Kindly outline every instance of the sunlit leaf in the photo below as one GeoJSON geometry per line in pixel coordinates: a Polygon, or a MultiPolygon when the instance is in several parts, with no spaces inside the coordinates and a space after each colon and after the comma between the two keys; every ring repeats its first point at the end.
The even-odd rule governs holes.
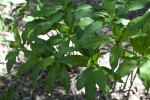
{"type": "Polygon", "coordinates": [[[149,82],[150,84],[150,59],[148,58],[142,58],[140,62],[139,74],[138,72],[139,76],[139,77],[142,81],[144,85],[148,92],[150,87],[150,86],[149,82]]]}
{"type": "Polygon", "coordinates": [[[116,76],[120,77],[121,78],[127,75],[131,72],[137,67],[139,60],[137,59],[126,59],[128,60],[124,60],[119,66],[116,72],[116,76]]]}
{"type": "Polygon", "coordinates": [[[102,4],[104,9],[110,13],[111,16],[114,12],[115,10],[115,0],[102,0],[102,4]]]}

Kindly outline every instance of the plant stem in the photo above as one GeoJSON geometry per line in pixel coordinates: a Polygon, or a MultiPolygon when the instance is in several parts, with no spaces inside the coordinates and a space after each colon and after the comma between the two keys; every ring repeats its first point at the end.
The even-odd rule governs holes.
{"type": "MultiPolygon", "coordinates": [[[[131,84],[128,91],[127,97],[129,98],[130,92],[131,89],[134,81],[136,77],[136,74],[138,70],[139,66],[138,67],[134,76],[134,77],[131,78],[131,84]],[[132,78],[133,78],[133,79],[132,80],[132,78]]],[[[133,75],[133,72],[132,73],[133,75]]]]}
{"type": "Polygon", "coordinates": [[[122,90],[124,90],[127,84],[128,79],[130,75],[129,73],[127,77],[127,78],[122,90]]]}

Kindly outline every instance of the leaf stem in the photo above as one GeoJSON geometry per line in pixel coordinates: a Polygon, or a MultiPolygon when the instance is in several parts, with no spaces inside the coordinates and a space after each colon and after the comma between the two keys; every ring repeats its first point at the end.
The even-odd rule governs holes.
{"type": "Polygon", "coordinates": [[[129,73],[127,77],[127,78],[122,90],[124,90],[127,84],[128,79],[130,75],[129,73]]]}
{"type": "MultiPolygon", "coordinates": [[[[138,66],[138,67],[134,76],[134,77],[131,78],[131,84],[128,91],[127,97],[129,98],[130,92],[131,89],[134,81],[136,77],[136,73],[137,73],[140,66],[138,66]]],[[[133,76],[133,71],[132,74],[133,76]]]]}

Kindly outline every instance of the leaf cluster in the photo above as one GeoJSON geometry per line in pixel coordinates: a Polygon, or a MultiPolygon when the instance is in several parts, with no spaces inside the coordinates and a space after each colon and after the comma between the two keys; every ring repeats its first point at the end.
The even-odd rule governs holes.
{"type": "MultiPolygon", "coordinates": [[[[132,19],[125,19],[124,17],[131,11],[140,9],[145,7],[150,0],[102,0],[101,3],[94,7],[88,4],[84,4],[76,6],[72,5],[71,0],[48,0],[53,6],[48,6],[45,0],[38,0],[37,7],[36,11],[32,11],[24,18],[27,22],[24,26],[22,34],[20,35],[14,21],[10,24],[15,40],[16,41],[9,41],[10,45],[14,50],[8,53],[6,59],[8,60],[7,65],[7,69],[10,74],[12,68],[15,63],[16,57],[20,51],[24,51],[25,57],[29,60],[20,67],[18,71],[18,76],[26,72],[31,68],[35,66],[33,70],[32,75],[33,86],[36,87],[37,79],[40,71],[44,69],[47,70],[46,85],[46,90],[49,92],[53,85],[56,78],[58,78],[61,84],[68,93],[70,89],[70,77],[66,66],[79,67],[86,67],[86,70],[81,73],[78,78],[77,83],[77,89],[80,90],[85,87],[85,93],[88,100],[94,100],[96,91],[96,83],[98,87],[110,96],[109,92],[110,88],[108,84],[107,80],[111,78],[115,82],[122,82],[121,78],[127,75],[137,68],[137,73],[139,77],[142,81],[148,92],[150,85],[150,51],[149,53],[150,47],[150,24],[150,12],[149,10],[142,16],[132,19]],[[106,53],[100,51],[100,49],[102,44],[107,44],[109,43],[114,43],[114,45],[111,49],[110,53],[109,62],[111,66],[111,69],[107,68],[107,66],[102,66],[98,65],[98,58],[106,53]],[[106,24],[108,24],[113,33],[112,35],[97,35],[96,32],[102,28],[106,24]],[[68,53],[77,51],[81,55],[67,55],[68,53]],[[47,35],[49,36],[47,40],[38,37],[41,35],[47,35]],[[125,46],[123,46],[123,42],[127,41],[128,40],[131,42],[125,46]],[[50,31],[54,31],[58,34],[48,35],[50,31]],[[126,48],[130,46],[134,49],[132,51],[126,48]],[[74,44],[74,46],[69,46],[70,42],[74,44]],[[31,49],[27,49],[26,45],[30,46],[31,49]],[[118,62],[122,59],[121,63],[118,62]]],[[[12,12],[16,11],[22,13],[28,10],[28,4],[31,0],[27,0],[27,4],[19,5],[12,12]]],[[[14,17],[18,17],[21,13],[16,13],[14,17]]],[[[0,19],[1,22],[1,16],[0,19]]]]}

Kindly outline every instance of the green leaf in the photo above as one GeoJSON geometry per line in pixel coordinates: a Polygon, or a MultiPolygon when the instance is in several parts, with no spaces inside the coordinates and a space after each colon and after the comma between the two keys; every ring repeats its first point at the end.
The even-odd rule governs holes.
{"type": "Polygon", "coordinates": [[[48,0],[54,5],[62,5],[62,2],[61,4],[62,0],[48,0]]]}
{"type": "Polygon", "coordinates": [[[94,10],[91,5],[85,4],[81,5],[80,5],[76,7],[76,11],[75,15],[76,19],[79,19],[83,17],[91,17],[94,11],[94,10]]]}
{"type": "Polygon", "coordinates": [[[36,17],[47,17],[53,14],[55,14],[60,10],[62,9],[62,6],[58,6],[48,7],[47,6],[43,8],[39,11],[36,11],[32,13],[31,12],[31,16],[36,17]]]}
{"type": "Polygon", "coordinates": [[[26,0],[27,4],[28,8],[29,6],[30,0],[26,0]]]}
{"type": "MultiPolygon", "coordinates": [[[[18,9],[18,11],[15,12],[14,14],[14,19],[16,19],[18,17],[22,15],[25,13],[25,11],[27,11],[28,9],[27,9],[27,6],[24,4],[21,5],[20,9],[18,9]]],[[[12,13],[13,13],[13,10],[12,13]]],[[[15,9],[14,9],[15,10],[15,9]]],[[[17,9],[16,10],[17,10],[17,9]]]]}
{"type": "Polygon", "coordinates": [[[115,42],[117,40],[108,35],[104,35],[102,36],[96,36],[92,37],[81,43],[81,46],[84,48],[96,48],[100,46],[102,44],[115,42]]]}
{"type": "Polygon", "coordinates": [[[150,55],[150,48],[146,48],[144,55],[144,57],[148,57],[149,59],[150,55]]]}
{"type": "Polygon", "coordinates": [[[11,51],[7,54],[6,59],[7,60],[8,60],[7,64],[6,65],[8,73],[10,73],[11,70],[16,60],[16,56],[19,54],[19,50],[17,49],[11,51]]]}
{"type": "Polygon", "coordinates": [[[64,39],[64,35],[62,34],[56,34],[58,35],[51,36],[47,41],[49,44],[54,45],[59,45],[64,39]]]}
{"type": "Polygon", "coordinates": [[[28,39],[28,44],[32,42],[30,41],[33,41],[36,37],[37,39],[38,35],[44,35],[51,29],[53,24],[58,21],[61,20],[61,19],[64,15],[64,13],[57,13],[59,14],[55,14],[48,19],[49,20],[41,19],[37,19],[27,23],[24,27],[25,29],[22,34],[23,43],[25,44],[27,39],[28,39]]]}
{"type": "Polygon", "coordinates": [[[56,78],[57,74],[57,69],[55,64],[51,65],[53,66],[48,66],[48,73],[46,77],[46,88],[47,92],[49,92],[51,88],[52,88],[56,78]]]}
{"type": "Polygon", "coordinates": [[[95,53],[93,56],[93,58],[94,64],[98,64],[98,61],[99,57],[107,53],[108,52],[103,52],[99,53],[95,53]]]}
{"type": "Polygon", "coordinates": [[[140,64],[139,73],[139,77],[142,81],[144,85],[148,92],[150,87],[150,86],[149,82],[150,84],[150,59],[149,58],[145,58],[145,57],[141,59],[140,64]]]}
{"type": "Polygon", "coordinates": [[[118,61],[121,55],[122,51],[123,48],[121,43],[116,43],[112,48],[110,52],[110,58],[109,59],[112,70],[114,71],[118,64],[118,61]]]}
{"type": "MultiPolygon", "coordinates": [[[[78,25],[76,27],[75,25],[74,33],[77,35],[73,37],[75,40],[75,42],[72,40],[74,44],[78,45],[80,43],[78,43],[81,37],[84,32],[78,25]]],[[[88,49],[84,49],[79,47],[77,47],[82,55],[87,56],[89,57],[90,55],[88,49]]],[[[71,39],[72,39],[72,38],[71,37],[71,39]]]]}
{"type": "Polygon", "coordinates": [[[39,59],[41,56],[41,51],[35,44],[31,44],[31,47],[32,51],[30,50],[28,50],[25,48],[22,49],[26,58],[31,59],[39,59]]]}
{"type": "Polygon", "coordinates": [[[108,83],[107,84],[107,79],[102,69],[99,65],[94,66],[96,65],[93,66],[95,67],[94,74],[95,76],[94,77],[96,78],[96,82],[101,89],[106,93],[109,95],[111,95],[109,93],[110,89],[108,83]]]}
{"type": "Polygon", "coordinates": [[[69,47],[69,42],[70,42],[68,38],[65,38],[59,46],[59,50],[57,54],[56,55],[57,58],[61,58],[66,52],[69,47]]]}
{"type": "Polygon", "coordinates": [[[87,71],[87,77],[86,75],[87,79],[86,77],[85,88],[85,94],[87,98],[87,100],[95,100],[96,88],[96,78],[98,78],[94,76],[95,72],[93,71],[93,67],[91,67],[87,69],[88,73],[87,71]]]}
{"type": "Polygon", "coordinates": [[[8,91],[6,93],[2,98],[2,100],[13,100],[14,98],[13,86],[12,86],[10,87],[9,87],[8,91]]]}
{"type": "Polygon", "coordinates": [[[123,57],[130,57],[128,58],[133,57],[137,56],[136,53],[133,52],[129,50],[123,49],[122,53],[123,57]]]}
{"type": "Polygon", "coordinates": [[[71,1],[72,0],[48,0],[54,5],[61,5],[66,7],[71,1]]]}
{"type": "Polygon", "coordinates": [[[49,19],[51,20],[48,20],[45,24],[43,31],[44,31],[44,35],[47,31],[47,30],[51,28],[54,23],[60,20],[61,20],[61,19],[64,15],[64,13],[57,13],[59,14],[55,14],[49,19]]]}
{"type": "Polygon", "coordinates": [[[39,71],[45,68],[50,65],[52,65],[55,59],[55,57],[54,56],[50,56],[48,57],[43,59],[37,63],[37,65],[34,70],[32,74],[32,79],[34,88],[36,86],[37,76],[38,78],[39,71]]]}
{"type": "Polygon", "coordinates": [[[83,17],[83,19],[82,17],[78,23],[79,26],[83,29],[90,24],[94,22],[94,20],[89,17],[83,17]]]}
{"type": "Polygon", "coordinates": [[[77,80],[77,85],[76,86],[78,91],[82,89],[84,86],[85,88],[86,77],[87,79],[88,70],[87,69],[83,71],[80,75],[77,80]]]}
{"type": "Polygon", "coordinates": [[[66,53],[69,52],[79,51],[77,48],[73,47],[69,47],[66,52],[66,53]]]}
{"type": "Polygon", "coordinates": [[[98,12],[93,12],[91,16],[92,19],[97,20],[104,20],[106,18],[104,17],[109,17],[108,13],[105,12],[107,11],[102,11],[98,12]]]}
{"type": "Polygon", "coordinates": [[[150,19],[148,19],[145,24],[142,30],[142,32],[146,33],[146,34],[150,35],[150,19]]]}
{"type": "MultiPolygon", "coordinates": [[[[107,79],[109,79],[113,81],[123,83],[123,81],[121,80],[122,79],[118,77],[112,70],[108,68],[103,66],[104,67],[100,67],[102,68],[105,75],[106,75],[107,79]]],[[[107,89],[107,88],[106,87],[106,89],[107,89]]]]}
{"type": "Polygon", "coordinates": [[[127,1],[124,6],[120,8],[120,7],[117,9],[116,16],[119,16],[124,15],[129,12],[129,11],[134,10],[140,9],[145,7],[148,2],[150,2],[150,0],[127,0],[127,1]]]}
{"type": "Polygon", "coordinates": [[[27,22],[24,27],[25,28],[22,33],[23,44],[24,43],[25,44],[27,39],[33,34],[35,34],[34,37],[34,39],[36,35],[37,37],[37,34],[43,34],[42,30],[43,32],[43,28],[46,22],[44,19],[36,19],[30,22],[27,22]]]}
{"type": "Polygon", "coordinates": [[[84,10],[92,8],[92,6],[88,4],[83,4],[76,7],[76,12],[80,11],[81,9],[85,9],[84,10]]]}
{"type": "Polygon", "coordinates": [[[61,68],[60,75],[59,79],[61,84],[68,93],[70,90],[70,77],[68,71],[67,72],[67,67],[64,65],[62,65],[61,68]]]}
{"type": "Polygon", "coordinates": [[[144,37],[139,37],[132,39],[130,39],[131,44],[134,50],[138,53],[142,55],[144,55],[144,53],[145,53],[147,48],[150,47],[150,41],[149,40],[150,36],[142,36],[144,37]]]}
{"type": "Polygon", "coordinates": [[[67,11],[65,15],[64,21],[66,24],[66,25],[70,26],[70,31],[72,31],[76,20],[75,19],[75,7],[71,5],[67,8],[67,11]]]}
{"type": "Polygon", "coordinates": [[[122,33],[121,28],[120,26],[114,23],[113,24],[113,35],[118,36],[116,37],[120,37],[122,33]]]}
{"type": "Polygon", "coordinates": [[[120,79],[121,78],[127,75],[131,72],[137,67],[139,60],[137,59],[126,59],[128,60],[124,60],[119,66],[116,72],[116,77],[117,75],[120,79]]]}
{"type": "Polygon", "coordinates": [[[75,25],[74,33],[76,33],[76,37],[77,41],[79,41],[81,37],[84,32],[81,28],[81,27],[77,25],[76,27],[75,25]]]}
{"type": "MultiPolygon", "coordinates": [[[[104,66],[103,66],[101,67],[105,75],[107,76],[109,75],[107,74],[112,75],[113,78],[113,73],[114,73],[111,69],[104,66]]],[[[108,78],[109,78],[109,77],[108,76],[108,78]]]]}
{"type": "Polygon", "coordinates": [[[0,82],[4,77],[5,76],[0,76],[0,82]]]}
{"type": "Polygon", "coordinates": [[[37,10],[41,10],[42,9],[46,6],[47,6],[46,3],[46,1],[44,0],[37,0],[37,10]]]}
{"type": "Polygon", "coordinates": [[[141,37],[136,37],[138,38],[130,39],[130,41],[132,46],[136,52],[142,55],[143,55],[145,50],[144,41],[141,40],[141,37]]]}
{"type": "Polygon", "coordinates": [[[17,12],[18,14],[17,10],[19,10],[27,6],[25,5],[27,4],[22,4],[20,5],[19,5],[11,11],[11,15],[15,14],[15,16],[17,12]],[[14,12],[15,12],[15,13],[14,14],[14,12]]]}
{"type": "Polygon", "coordinates": [[[85,56],[77,55],[69,55],[71,56],[66,56],[61,59],[60,60],[61,63],[68,64],[76,66],[83,66],[83,67],[87,65],[89,58],[85,56]]]}
{"type": "MultiPolygon", "coordinates": [[[[76,34],[71,34],[73,35],[69,35],[71,41],[76,45],[78,44],[77,38],[76,34]]],[[[75,28],[76,28],[76,27],[75,26],[75,28]]],[[[80,29],[81,29],[81,28],[80,27],[80,29]]],[[[80,35],[80,34],[79,33],[79,35],[80,35]]]]}
{"type": "Polygon", "coordinates": [[[86,30],[84,32],[79,41],[79,42],[83,42],[84,41],[93,33],[101,29],[103,25],[103,22],[101,21],[97,21],[88,26],[86,30]]]}
{"type": "Polygon", "coordinates": [[[107,11],[109,11],[107,12],[111,15],[114,13],[115,9],[115,0],[102,0],[102,4],[104,9],[107,11]]]}
{"type": "Polygon", "coordinates": [[[138,33],[142,35],[144,34],[141,32],[140,31],[143,27],[150,16],[150,12],[148,12],[142,16],[136,18],[130,21],[127,26],[124,30],[121,36],[121,41],[125,41],[132,36],[136,36],[138,33]]]}
{"type": "Polygon", "coordinates": [[[31,16],[25,16],[22,20],[26,22],[29,22],[35,20],[35,18],[31,16]]]}
{"type": "Polygon", "coordinates": [[[11,26],[15,40],[17,43],[21,44],[21,39],[19,34],[18,29],[15,24],[16,23],[12,23],[11,26]]]}
{"type": "Polygon", "coordinates": [[[121,25],[127,26],[130,21],[129,19],[120,18],[119,17],[115,23],[118,24],[123,24],[121,25]]]}
{"type": "Polygon", "coordinates": [[[20,75],[26,72],[31,68],[32,68],[35,63],[36,63],[37,59],[30,59],[20,67],[18,71],[17,75],[20,75]]]}
{"type": "Polygon", "coordinates": [[[65,34],[69,33],[69,27],[67,25],[59,23],[55,23],[53,26],[54,29],[56,30],[56,29],[61,33],[65,34]]]}
{"type": "Polygon", "coordinates": [[[98,66],[93,65],[95,66],[89,67],[79,76],[79,77],[77,81],[77,89],[80,90],[84,87],[85,87],[85,92],[87,99],[88,100],[95,100],[96,86],[96,82],[99,86],[99,87],[107,93],[109,94],[109,89],[105,75],[103,72],[103,70],[97,65],[98,66]]]}
{"type": "Polygon", "coordinates": [[[56,52],[56,51],[53,47],[52,45],[51,47],[51,45],[47,43],[48,42],[42,39],[36,38],[33,40],[35,41],[35,45],[40,48],[47,54],[49,55],[57,53],[56,52]]]}

